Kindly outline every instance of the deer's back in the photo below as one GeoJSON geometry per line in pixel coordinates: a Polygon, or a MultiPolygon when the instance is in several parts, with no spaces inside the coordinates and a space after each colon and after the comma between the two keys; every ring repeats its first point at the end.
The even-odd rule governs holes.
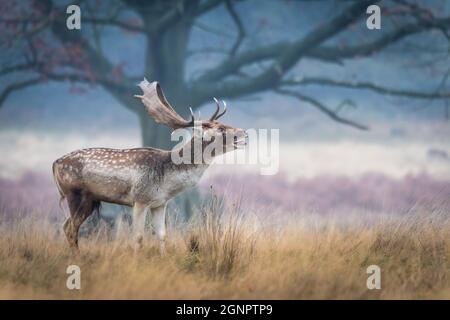
{"type": "Polygon", "coordinates": [[[163,165],[168,155],[162,150],[150,148],[122,149],[98,148],[89,148],[75,151],[56,160],[53,166],[54,174],[58,187],[63,194],[76,190],[88,192],[98,200],[128,205],[133,205],[134,201],[147,200],[139,198],[151,197],[155,190],[159,188],[158,183],[158,177],[162,176],[163,165]]]}

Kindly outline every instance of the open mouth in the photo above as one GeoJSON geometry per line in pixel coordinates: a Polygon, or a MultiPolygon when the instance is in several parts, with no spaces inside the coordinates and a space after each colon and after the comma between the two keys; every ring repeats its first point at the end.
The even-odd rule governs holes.
{"type": "Polygon", "coordinates": [[[235,137],[234,140],[234,146],[236,149],[240,149],[244,148],[247,144],[247,141],[248,135],[244,135],[246,136],[239,137],[235,137]]]}
{"type": "Polygon", "coordinates": [[[240,148],[244,148],[247,144],[248,143],[244,140],[238,140],[240,141],[235,141],[234,143],[234,147],[238,149],[240,148]]]}

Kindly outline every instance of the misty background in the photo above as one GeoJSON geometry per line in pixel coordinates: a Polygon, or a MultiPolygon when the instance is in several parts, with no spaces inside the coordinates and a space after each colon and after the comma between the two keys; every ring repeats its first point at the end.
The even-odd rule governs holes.
{"type": "MultiPolygon", "coordinates": [[[[450,85],[447,81],[450,73],[450,4],[446,1],[381,1],[381,30],[367,30],[366,20],[369,15],[362,11],[347,25],[313,46],[336,56],[325,58],[307,51],[282,72],[282,78],[278,82],[235,95],[224,89],[228,83],[247,83],[273,67],[291,48],[287,44],[271,56],[250,62],[220,79],[208,80],[202,83],[199,79],[228,59],[236,61],[247,53],[281,42],[290,44],[308,37],[322,27],[326,29],[334,18],[358,5],[356,1],[193,1],[190,5],[181,1],[152,1],[144,5],[134,1],[81,2],[81,31],[53,30],[51,26],[40,29],[31,35],[21,31],[19,19],[65,19],[64,8],[69,4],[63,1],[41,1],[54,9],[32,2],[5,1],[1,6],[1,43],[0,64],[3,70],[37,60],[52,63],[51,67],[29,67],[0,73],[1,106],[0,111],[0,183],[2,207],[54,201],[57,193],[52,183],[51,166],[55,159],[76,149],[90,147],[130,148],[143,146],[167,146],[168,132],[156,127],[148,116],[148,131],[143,130],[143,114],[124,106],[122,98],[139,93],[137,84],[144,76],[150,81],[160,81],[170,103],[185,117],[190,106],[205,119],[214,111],[213,96],[227,101],[229,111],[221,120],[239,128],[280,129],[280,170],[276,176],[260,176],[258,167],[213,165],[202,180],[202,188],[207,191],[210,186],[224,194],[247,195],[253,202],[293,211],[314,209],[322,213],[338,207],[361,207],[381,211],[400,211],[423,202],[449,208],[450,190],[450,85]],[[165,28],[174,29],[192,14],[185,48],[169,45],[158,60],[147,47],[148,33],[119,27],[118,21],[144,29],[153,23],[145,20],[142,11],[160,17],[176,7],[181,13],[165,28]],[[66,57],[72,64],[53,56],[61,47],[66,47],[72,32],[85,39],[109,61],[112,70],[83,81],[54,76],[69,73],[79,76],[87,74],[74,56],[66,57]],[[174,90],[177,77],[148,66],[148,58],[156,65],[176,64],[178,50],[183,50],[183,90],[174,90]],[[116,96],[101,83],[104,75],[123,85],[116,96]],[[16,90],[7,91],[11,85],[37,76],[40,81],[16,90]],[[211,89],[206,100],[193,98],[197,87],[211,89]],[[343,54],[347,48],[357,48],[374,43],[374,50],[343,54]],[[29,43],[35,43],[38,58],[29,60],[29,43]],[[279,88],[301,93],[302,99],[278,92],[279,88]],[[309,83],[282,87],[281,83],[310,79],[309,83]],[[334,116],[368,128],[364,130],[335,120],[334,116]],[[329,109],[330,115],[303,97],[309,97],[329,109]],[[203,5],[211,5],[203,13],[192,13],[203,5]],[[160,140],[145,141],[144,137],[155,137],[157,132],[160,140]],[[111,20],[109,14],[117,6],[118,13],[111,20]],[[391,39],[393,34],[398,37],[384,45],[381,39],[391,39]],[[241,29],[246,32],[238,42],[241,29]],[[229,51],[237,45],[236,52],[229,51]]],[[[80,59],[85,63],[92,63],[95,72],[95,61],[80,59]]],[[[24,27],[31,29],[39,23],[34,22],[24,27]]],[[[367,5],[377,1],[358,1],[367,5]]]]}

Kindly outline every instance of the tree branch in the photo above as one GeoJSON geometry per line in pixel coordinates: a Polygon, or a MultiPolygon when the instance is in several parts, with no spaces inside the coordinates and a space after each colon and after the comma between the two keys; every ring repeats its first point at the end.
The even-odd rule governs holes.
{"type": "Polygon", "coordinates": [[[38,66],[39,65],[38,63],[33,61],[33,62],[22,63],[9,66],[6,66],[2,69],[0,69],[0,76],[2,76],[11,73],[23,71],[30,70],[34,67],[38,66]]]}
{"type": "Polygon", "coordinates": [[[320,102],[308,96],[303,95],[297,92],[292,91],[283,89],[275,89],[274,91],[280,94],[286,95],[294,97],[299,100],[306,102],[313,106],[328,116],[335,121],[361,130],[369,130],[369,127],[365,125],[357,123],[357,122],[343,118],[343,117],[339,116],[337,112],[330,109],[320,102]]]}
{"type": "Polygon", "coordinates": [[[104,18],[88,17],[90,18],[85,18],[83,19],[83,23],[87,23],[101,25],[106,25],[118,27],[129,31],[135,32],[139,32],[144,33],[148,31],[143,27],[126,23],[122,21],[114,19],[108,18],[104,18]]]}
{"type": "MultiPolygon", "coordinates": [[[[446,28],[450,27],[450,17],[437,19],[431,24],[425,25],[419,22],[406,24],[372,42],[360,45],[343,48],[332,46],[323,46],[309,49],[304,56],[310,58],[322,60],[339,64],[342,59],[372,55],[382,50],[388,46],[408,36],[429,30],[446,28]]],[[[230,57],[211,70],[206,71],[203,75],[196,80],[196,82],[206,82],[217,81],[229,75],[233,74],[242,67],[261,61],[278,58],[281,53],[286,51],[300,41],[294,42],[287,42],[285,41],[272,44],[267,46],[249,50],[233,57],[230,57]]]]}
{"type": "Polygon", "coordinates": [[[287,50],[291,45],[290,43],[286,42],[280,42],[271,45],[255,49],[250,49],[250,50],[235,56],[227,59],[216,67],[214,69],[206,71],[204,74],[195,81],[199,83],[204,82],[216,81],[221,79],[228,75],[233,74],[245,65],[268,59],[272,59],[279,55],[281,51],[282,52],[287,50]]]}
{"type": "Polygon", "coordinates": [[[134,106],[136,105],[128,102],[133,101],[130,93],[133,89],[133,86],[126,85],[118,83],[108,79],[103,78],[93,81],[91,77],[85,75],[77,74],[65,74],[51,73],[46,75],[47,78],[54,81],[60,81],[64,82],[67,81],[85,83],[95,84],[99,84],[109,91],[114,93],[113,95],[120,101],[122,102],[123,106],[130,110],[134,112],[138,112],[140,110],[134,106]]]}
{"type": "Polygon", "coordinates": [[[37,84],[43,80],[43,79],[40,75],[39,77],[33,78],[26,80],[20,81],[12,84],[8,86],[1,92],[0,97],[0,108],[9,96],[11,94],[14,92],[25,88],[37,84]]]}
{"type": "Polygon", "coordinates": [[[198,28],[204,31],[215,35],[218,36],[226,38],[232,38],[232,35],[222,30],[217,29],[196,21],[193,25],[198,28]]]}
{"type": "Polygon", "coordinates": [[[388,46],[408,36],[429,30],[435,29],[442,30],[442,28],[450,28],[450,17],[441,18],[429,23],[415,22],[406,24],[372,42],[360,45],[343,48],[328,46],[320,47],[309,50],[309,56],[311,57],[323,59],[343,59],[347,58],[368,56],[376,53],[384,49],[388,46]]]}
{"type": "Polygon", "coordinates": [[[44,17],[46,18],[36,20],[34,19],[29,20],[21,18],[5,19],[0,19],[0,24],[9,24],[22,25],[21,31],[17,32],[15,35],[15,39],[23,37],[23,38],[30,37],[37,34],[42,31],[48,27],[50,23],[50,18],[48,17],[44,17]],[[34,24],[32,28],[28,30],[28,25],[32,23],[33,22],[35,23],[34,24]]]}
{"type": "MultiPolygon", "coordinates": [[[[147,33],[162,33],[166,30],[179,19],[183,16],[183,9],[177,6],[169,11],[147,29],[147,33]]],[[[200,5],[198,7],[193,14],[193,16],[199,16],[209,11],[223,2],[225,0],[209,0],[205,1],[200,5]]]]}
{"type": "Polygon", "coordinates": [[[281,82],[282,85],[320,85],[331,86],[355,89],[365,89],[373,91],[377,93],[388,95],[397,96],[401,96],[410,98],[427,99],[445,99],[450,98],[450,92],[424,92],[409,90],[395,89],[377,85],[369,82],[356,82],[340,81],[326,78],[316,77],[308,77],[298,80],[286,80],[281,82]]]}
{"type": "Polygon", "coordinates": [[[231,0],[226,0],[225,2],[225,6],[227,10],[234,22],[238,30],[238,34],[234,44],[233,45],[230,51],[230,55],[233,57],[239,48],[243,40],[246,35],[245,29],[241,20],[239,16],[236,12],[231,2],[231,0]]]}
{"type": "Polygon", "coordinates": [[[130,88],[129,86],[115,82],[106,78],[96,78],[94,79],[88,75],[71,73],[47,73],[42,76],[52,80],[59,81],[65,81],[80,82],[94,84],[98,84],[109,87],[114,88],[118,90],[129,90],[130,88]]]}
{"type": "MultiPolygon", "coordinates": [[[[92,68],[95,74],[95,79],[107,79],[107,76],[113,74],[114,66],[107,58],[107,57],[96,50],[82,37],[80,32],[66,32],[65,21],[63,18],[52,20],[51,29],[52,32],[61,43],[66,44],[78,44],[83,49],[90,67],[92,68]],[[102,74],[103,78],[97,76],[102,74]]],[[[108,81],[100,82],[108,92],[129,109],[138,112],[140,105],[132,97],[128,92],[126,93],[121,89],[133,87],[131,81],[124,76],[121,85],[116,82],[108,81]]],[[[92,77],[89,78],[92,82],[92,77]]]]}
{"type": "Polygon", "coordinates": [[[359,16],[365,12],[368,5],[373,4],[374,1],[365,0],[356,2],[348,7],[341,13],[323,25],[315,29],[299,41],[295,42],[279,55],[275,62],[265,71],[255,77],[238,80],[230,80],[217,83],[210,81],[198,81],[194,82],[191,88],[194,101],[194,105],[198,105],[207,100],[211,95],[215,95],[225,97],[233,97],[261,91],[275,87],[285,73],[298,62],[301,57],[312,48],[338,33],[360,17],[359,16]]]}

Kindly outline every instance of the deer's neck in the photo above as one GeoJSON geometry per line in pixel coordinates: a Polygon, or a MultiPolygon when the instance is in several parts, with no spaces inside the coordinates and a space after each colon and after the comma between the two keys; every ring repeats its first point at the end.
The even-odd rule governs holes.
{"type": "Polygon", "coordinates": [[[188,143],[189,145],[170,151],[170,156],[169,165],[165,170],[165,182],[167,186],[167,190],[171,197],[187,189],[196,185],[209,165],[207,162],[203,161],[203,157],[198,155],[203,151],[194,150],[193,146],[194,142],[199,142],[192,139],[188,143]]]}
{"type": "Polygon", "coordinates": [[[171,151],[170,154],[173,163],[177,165],[183,164],[184,166],[189,167],[193,169],[201,167],[206,169],[212,161],[211,156],[204,153],[206,146],[210,143],[198,138],[191,138],[186,144],[179,148],[171,151]]]}

